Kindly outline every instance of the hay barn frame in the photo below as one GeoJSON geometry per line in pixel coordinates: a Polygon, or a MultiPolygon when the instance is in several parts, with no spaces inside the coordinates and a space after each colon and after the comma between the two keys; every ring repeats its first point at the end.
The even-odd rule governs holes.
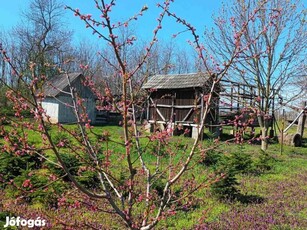
{"type": "MultiPolygon", "coordinates": [[[[146,112],[146,118],[150,126],[151,131],[157,129],[163,129],[170,125],[175,132],[178,124],[182,125],[185,128],[189,128],[191,132],[190,136],[194,138],[198,132],[197,128],[198,126],[196,121],[201,119],[200,114],[203,114],[205,106],[204,96],[209,93],[212,85],[212,79],[208,74],[202,73],[192,73],[190,74],[177,74],[157,75],[153,76],[143,85],[143,89],[147,90],[149,94],[146,112]]],[[[243,109],[250,107],[255,107],[258,102],[262,106],[264,98],[260,96],[260,101],[255,101],[258,97],[255,86],[236,82],[228,80],[222,80],[216,87],[207,119],[206,124],[210,131],[219,135],[219,131],[222,123],[224,125],[243,109]]],[[[275,121],[274,109],[275,99],[272,97],[272,114],[271,131],[272,135],[276,132],[275,121]]],[[[257,118],[252,125],[250,123],[251,128],[259,126],[257,118]]]]}
{"type": "MultiPolygon", "coordinates": [[[[190,134],[193,138],[196,137],[198,130],[198,126],[196,120],[201,121],[203,112],[205,108],[205,101],[204,97],[209,93],[212,85],[212,79],[210,76],[203,73],[193,73],[191,74],[182,74],[160,75],[156,75],[151,77],[146,84],[143,85],[143,89],[146,89],[149,93],[147,107],[146,118],[152,131],[155,129],[163,129],[170,125],[175,131],[178,124],[191,130],[190,134]]],[[[217,124],[219,112],[218,111],[219,95],[220,87],[217,86],[213,96],[212,102],[208,118],[207,118],[206,123],[212,125],[217,124]]]]}

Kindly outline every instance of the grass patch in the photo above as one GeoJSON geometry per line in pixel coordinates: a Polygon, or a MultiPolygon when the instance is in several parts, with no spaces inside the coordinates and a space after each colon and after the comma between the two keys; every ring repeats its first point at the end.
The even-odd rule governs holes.
{"type": "MultiPolygon", "coordinates": [[[[239,184],[235,185],[239,192],[235,199],[218,199],[209,187],[204,187],[197,191],[193,199],[191,208],[185,210],[181,208],[176,211],[176,215],[171,215],[161,221],[156,229],[206,229],[256,229],[262,227],[266,229],[307,229],[306,216],[307,198],[307,148],[284,147],[284,153],[280,154],[280,147],[277,143],[270,145],[268,150],[265,154],[260,151],[260,146],[244,144],[240,145],[220,143],[218,148],[213,150],[211,158],[206,158],[207,162],[198,163],[197,153],[192,169],[181,179],[186,180],[194,177],[199,182],[208,180],[208,175],[217,169],[221,169],[220,158],[224,157],[229,158],[226,165],[230,163],[239,173],[234,175],[239,184]]],[[[168,145],[160,149],[158,142],[148,142],[147,134],[143,133],[141,141],[143,148],[144,158],[149,164],[151,168],[155,167],[155,158],[157,154],[165,155],[161,162],[165,165],[171,160],[175,163],[181,161],[189,152],[192,139],[181,137],[172,137],[168,145]],[[177,153],[172,156],[167,155],[169,147],[177,153]]],[[[97,137],[102,136],[106,132],[110,133],[108,147],[113,152],[111,160],[115,160],[125,154],[123,145],[119,144],[123,142],[123,130],[117,126],[101,126],[93,128],[90,137],[93,141],[98,141],[97,137]]],[[[69,215],[72,221],[78,222],[81,214],[85,217],[90,217],[90,221],[100,228],[119,228],[118,219],[111,219],[104,224],[96,223],[98,218],[93,218],[99,216],[100,220],[110,218],[105,214],[97,214],[92,210],[85,208],[74,210],[68,210],[60,208],[56,211],[62,216],[69,215]]],[[[25,208],[32,210],[44,209],[45,212],[49,212],[49,221],[52,222],[53,212],[49,210],[36,198],[34,203],[25,208]]],[[[42,177],[44,173],[62,175],[58,168],[47,167],[51,169],[39,169],[33,174],[38,178],[42,177]]],[[[40,135],[32,131],[28,131],[30,141],[38,145],[42,144],[40,135]]],[[[92,174],[84,174],[80,179],[81,183],[85,183],[88,188],[95,178],[92,174]]],[[[66,136],[51,126],[50,131],[52,138],[62,140],[66,136]]],[[[125,165],[119,163],[115,168],[116,174],[119,178],[125,174],[125,165]]],[[[205,147],[213,144],[213,138],[202,142],[205,147]]],[[[21,208],[13,207],[9,210],[3,210],[14,214],[16,210],[20,212],[21,208]]],[[[65,125],[64,127],[70,130],[78,129],[76,125],[65,125]]],[[[0,203],[12,202],[12,198],[6,196],[0,203]]],[[[132,160],[137,160],[136,150],[132,149],[132,160]]],[[[77,145],[76,140],[70,139],[69,144],[77,145]]],[[[181,186],[175,186],[174,191],[180,192],[181,186]]],[[[77,160],[68,155],[66,161],[77,160]]],[[[49,195],[56,192],[58,188],[53,188],[49,195]]],[[[50,151],[47,156],[54,159],[50,151]]],[[[63,154],[71,154],[66,152],[63,147],[63,154]]],[[[159,187],[159,180],[155,186],[159,187]]],[[[162,182],[167,179],[162,177],[162,182]]],[[[107,146],[103,145],[104,151],[107,146]]],[[[63,193],[65,190],[58,189],[63,193]]],[[[6,192],[3,189],[0,193],[6,192]]],[[[73,173],[78,173],[76,169],[73,173]]]]}

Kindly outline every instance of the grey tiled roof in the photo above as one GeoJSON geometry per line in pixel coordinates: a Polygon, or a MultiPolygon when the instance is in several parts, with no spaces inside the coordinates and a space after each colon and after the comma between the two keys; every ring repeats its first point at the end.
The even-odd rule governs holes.
{"type": "MultiPolygon", "coordinates": [[[[51,79],[46,82],[43,88],[44,88],[44,92],[45,96],[53,97],[58,95],[61,91],[63,91],[68,84],[67,74],[62,74],[54,76],[51,79]]],[[[80,73],[69,73],[68,76],[70,80],[71,83],[80,76],[83,75],[80,73]]]]}
{"type": "Polygon", "coordinates": [[[191,74],[178,74],[160,75],[156,75],[151,77],[143,86],[144,89],[173,89],[188,88],[203,87],[208,83],[209,75],[202,73],[193,73],[191,74]]]}

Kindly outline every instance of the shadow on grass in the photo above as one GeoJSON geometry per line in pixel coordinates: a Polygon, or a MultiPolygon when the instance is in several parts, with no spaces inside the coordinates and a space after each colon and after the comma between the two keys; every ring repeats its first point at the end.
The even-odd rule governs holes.
{"type": "Polygon", "coordinates": [[[302,147],[307,147],[307,138],[302,138],[302,147]]]}
{"type": "Polygon", "coordinates": [[[225,133],[222,133],[220,136],[220,140],[223,141],[228,141],[234,139],[234,135],[225,133]]]}
{"type": "Polygon", "coordinates": [[[221,201],[223,201],[227,203],[234,203],[238,202],[242,204],[248,205],[253,204],[261,204],[265,202],[266,200],[266,199],[258,195],[252,195],[254,194],[249,195],[245,194],[242,194],[239,192],[235,193],[233,193],[233,194],[222,197],[220,197],[221,201]]]}
{"type": "Polygon", "coordinates": [[[262,197],[257,195],[251,195],[237,194],[235,198],[236,201],[238,201],[243,204],[261,204],[266,200],[262,197]]]}
{"type": "Polygon", "coordinates": [[[203,139],[206,140],[211,139],[215,139],[219,138],[220,141],[234,141],[234,135],[232,134],[223,133],[218,136],[218,135],[215,134],[217,133],[204,133],[203,135],[203,139]]]}

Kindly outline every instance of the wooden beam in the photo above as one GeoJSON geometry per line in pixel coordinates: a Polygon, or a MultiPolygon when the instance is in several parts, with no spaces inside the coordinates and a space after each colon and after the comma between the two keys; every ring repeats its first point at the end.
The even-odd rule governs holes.
{"type": "Polygon", "coordinates": [[[194,108],[191,108],[188,113],[183,119],[182,122],[186,121],[191,114],[194,110],[194,108]]]}
{"type": "Polygon", "coordinates": [[[204,111],[204,90],[202,90],[202,92],[200,94],[200,98],[198,98],[198,102],[200,99],[201,109],[201,113],[200,118],[202,121],[204,114],[203,115],[204,111]]]}
{"type": "Polygon", "coordinates": [[[198,106],[192,105],[173,105],[175,106],[162,104],[157,104],[156,107],[169,108],[185,109],[197,108],[201,108],[201,105],[196,105],[198,106]]]}
{"type": "Polygon", "coordinates": [[[147,109],[146,114],[147,112],[146,116],[147,122],[149,120],[150,116],[150,104],[148,99],[150,98],[150,95],[147,99],[147,109]]]}
{"type": "Polygon", "coordinates": [[[172,94],[172,100],[171,111],[171,115],[170,120],[173,122],[175,122],[175,118],[174,113],[175,105],[176,93],[172,94]]]}
{"type": "Polygon", "coordinates": [[[302,110],[298,115],[292,122],[284,131],[285,132],[289,131],[287,130],[291,128],[294,123],[295,125],[295,123],[300,117],[304,112],[304,110],[302,110]]]}
{"type": "Polygon", "coordinates": [[[162,114],[159,110],[156,105],[152,99],[151,97],[150,99],[158,114],[162,119],[163,121],[167,121],[166,120],[162,114]]]}

